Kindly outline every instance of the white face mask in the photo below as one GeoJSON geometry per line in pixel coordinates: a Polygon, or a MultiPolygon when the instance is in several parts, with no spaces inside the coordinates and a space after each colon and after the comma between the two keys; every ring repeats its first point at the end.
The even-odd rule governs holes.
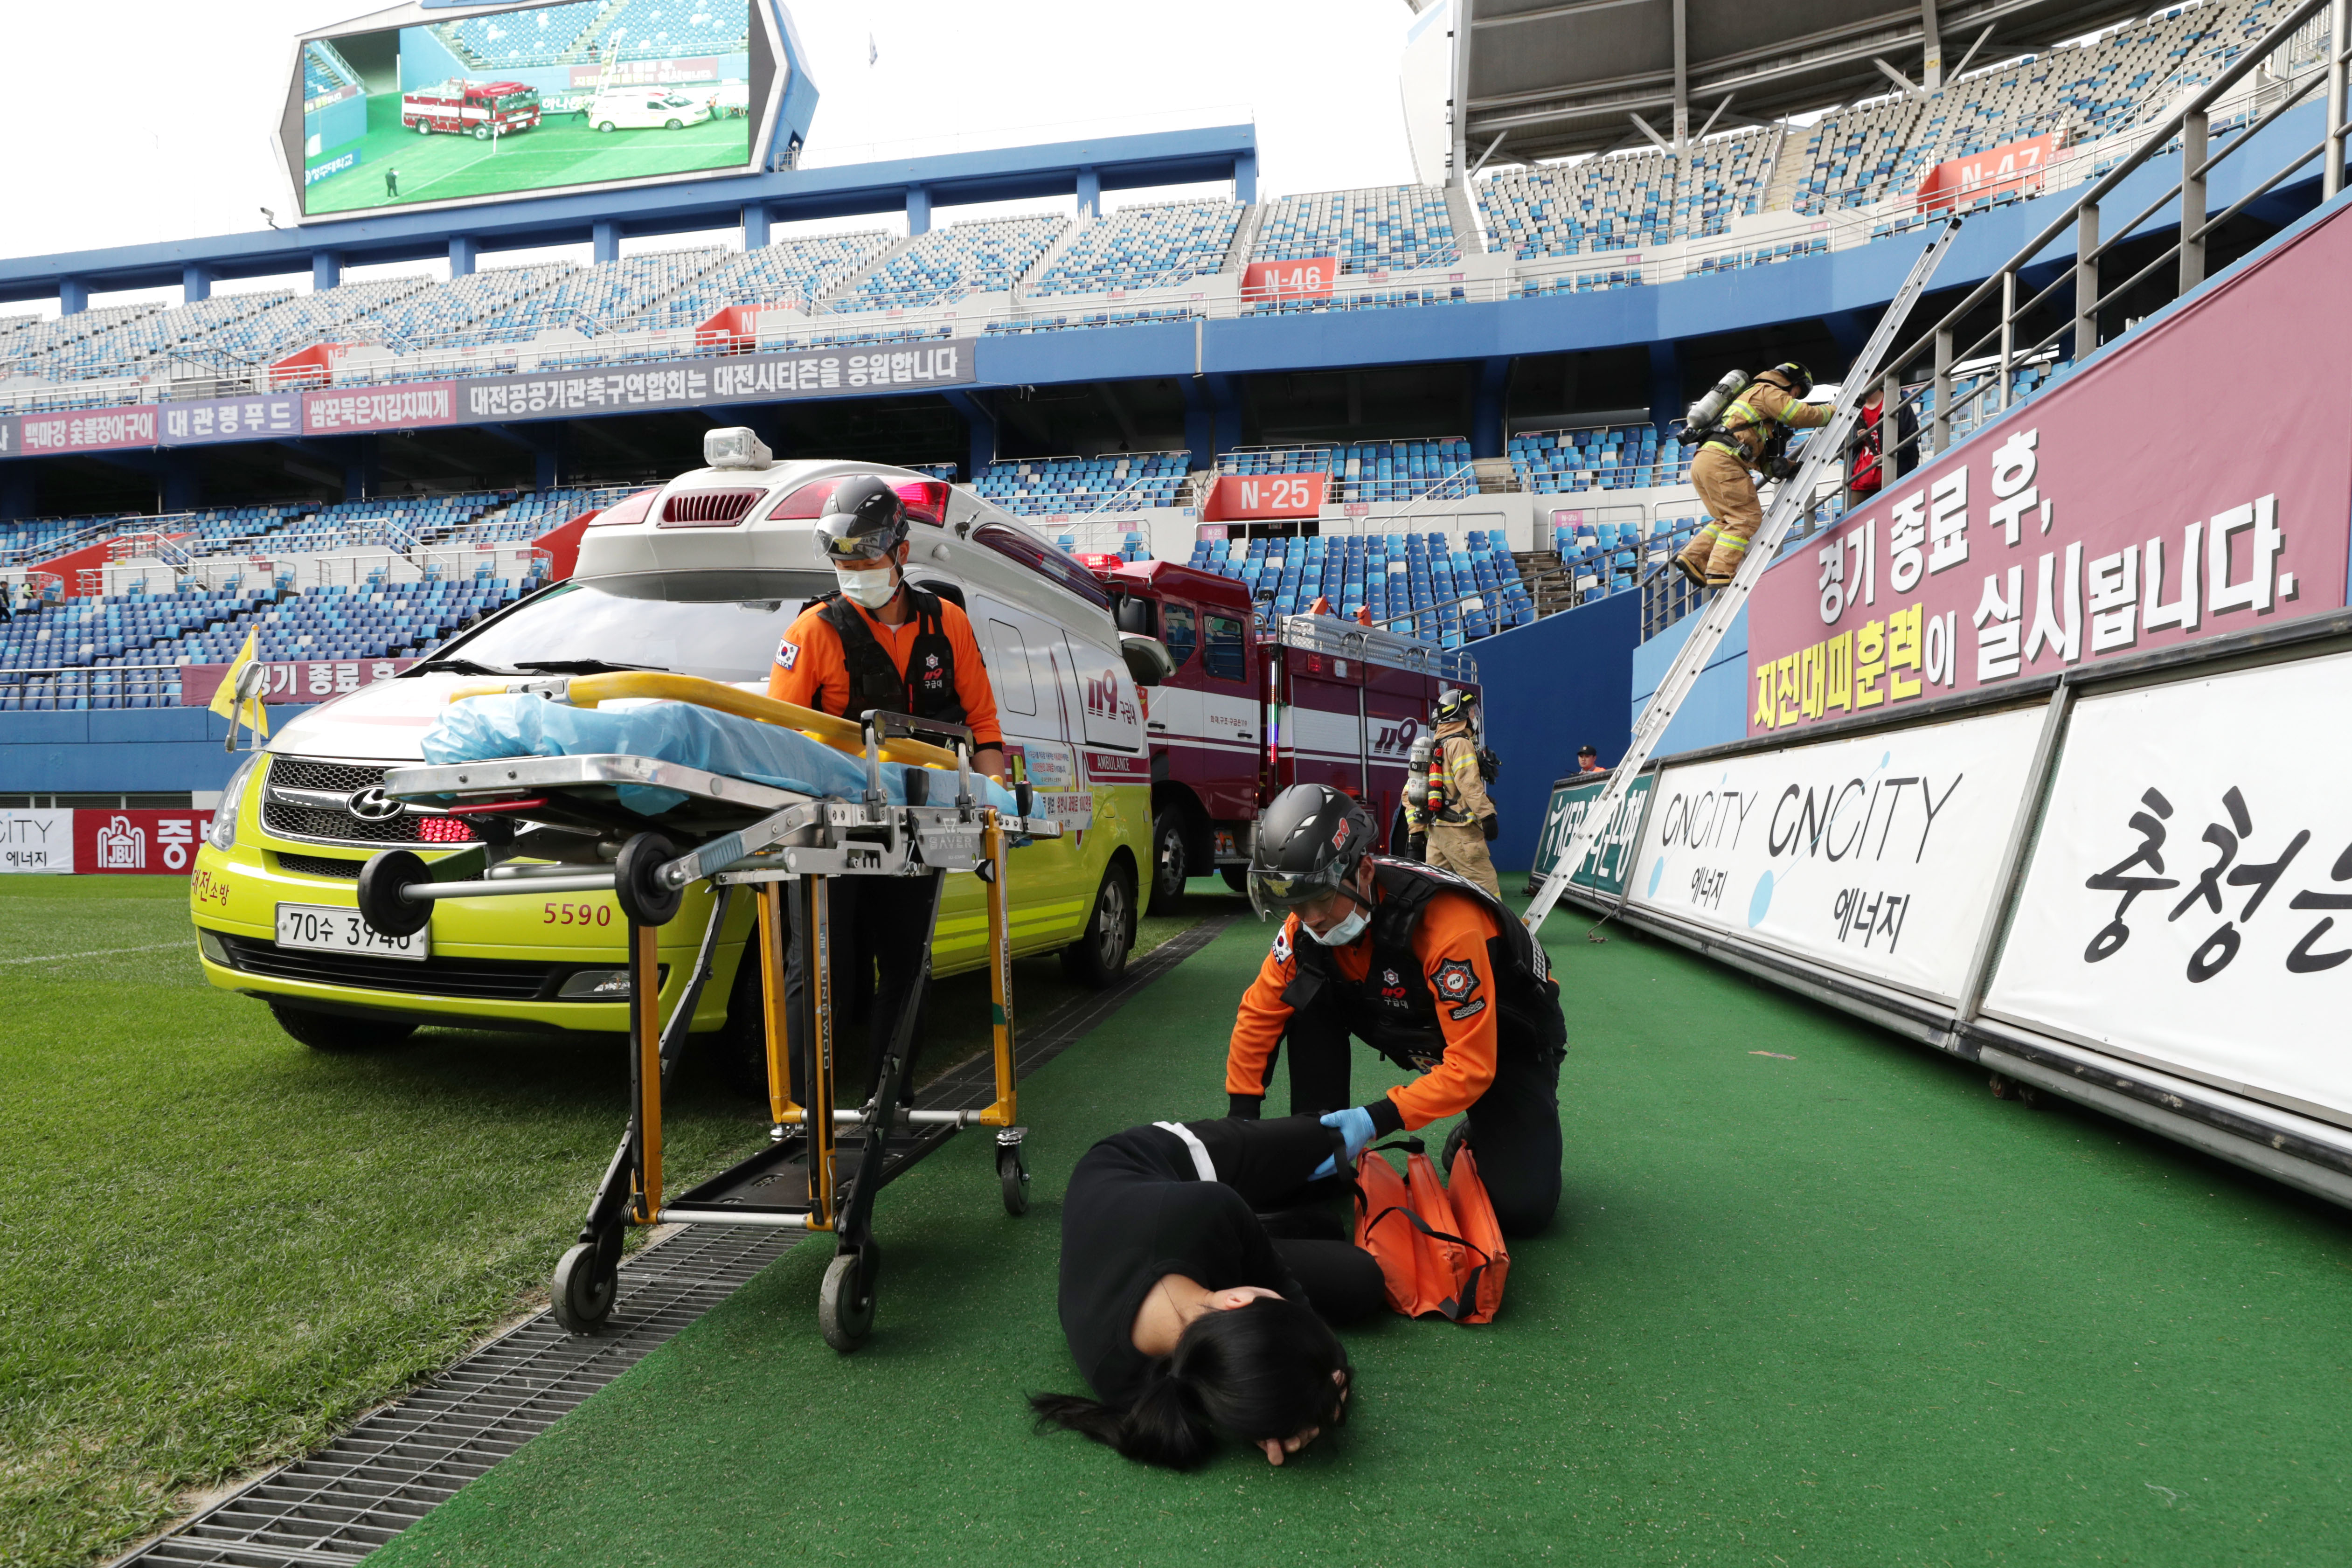
{"type": "Polygon", "coordinates": [[[845,569],[836,564],[835,568],[837,582],[844,595],[867,610],[878,610],[888,603],[898,591],[895,574],[890,569],[858,571],[845,569]]]}
{"type": "Polygon", "coordinates": [[[1349,915],[1326,931],[1318,932],[1302,920],[1300,924],[1313,939],[1325,945],[1335,947],[1347,945],[1359,938],[1369,926],[1369,914],[1360,902],[1349,915]]]}

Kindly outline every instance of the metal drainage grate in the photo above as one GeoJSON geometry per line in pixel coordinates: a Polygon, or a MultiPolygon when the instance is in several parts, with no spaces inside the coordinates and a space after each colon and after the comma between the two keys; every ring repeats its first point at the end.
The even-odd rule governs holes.
{"type": "MultiPolygon", "coordinates": [[[[594,1337],[573,1337],[543,1310],[462,1361],[416,1392],[366,1416],[327,1449],[268,1474],[169,1533],[118,1559],[113,1568],[232,1564],[236,1568],[341,1568],[371,1553],[728,1297],[803,1237],[791,1233],[708,1226],[688,1228],[624,1260],[611,1331],[594,1337]]],[[[1019,1066],[1024,1078],[1104,1021],[1143,988],[1221,935],[1235,916],[1204,921],[1135,962],[1118,986],[1057,1009],[1022,1045],[1019,1066]]],[[[994,1098],[992,1066],[984,1052],[946,1073],[922,1093],[926,1105],[954,1109],[983,1107],[994,1098]]]]}

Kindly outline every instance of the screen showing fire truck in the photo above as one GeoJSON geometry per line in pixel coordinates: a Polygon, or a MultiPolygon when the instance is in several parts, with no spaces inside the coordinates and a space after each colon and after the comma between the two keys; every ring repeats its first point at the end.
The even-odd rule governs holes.
{"type": "Polygon", "coordinates": [[[582,0],[305,42],[302,49],[303,211],[315,216],[747,166],[751,159],[751,16],[748,0],[582,0]]]}

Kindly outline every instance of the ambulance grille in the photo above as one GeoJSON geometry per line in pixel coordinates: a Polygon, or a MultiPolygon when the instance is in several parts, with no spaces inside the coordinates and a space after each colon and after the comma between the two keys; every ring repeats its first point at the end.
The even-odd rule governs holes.
{"type": "Polygon", "coordinates": [[[665,500],[660,527],[699,527],[728,526],[739,521],[766,492],[762,489],[681,492],[670,496],[665,500]]]}

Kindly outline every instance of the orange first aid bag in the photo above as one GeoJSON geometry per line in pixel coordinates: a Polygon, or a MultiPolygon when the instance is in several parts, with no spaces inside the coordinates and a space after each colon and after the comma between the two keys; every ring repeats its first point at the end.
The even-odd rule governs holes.
{"type": "Polygon", "coordinates": [[[1470,1149],[1457,1152],[1450,1190],[1417,1140],[1407,1141],[1407,1173],[1402,1179],[1377,1151],[1368,1149],[1359,1158],[1357,1172],[1360,1211],[1355,1243],[1371,1253],[1381,1268],[1391,1308],[1411,1317],[1434,1312],[1458,1322],[1489,1322],[1500,1307],[1509,1257],[1470,1149]]]}

